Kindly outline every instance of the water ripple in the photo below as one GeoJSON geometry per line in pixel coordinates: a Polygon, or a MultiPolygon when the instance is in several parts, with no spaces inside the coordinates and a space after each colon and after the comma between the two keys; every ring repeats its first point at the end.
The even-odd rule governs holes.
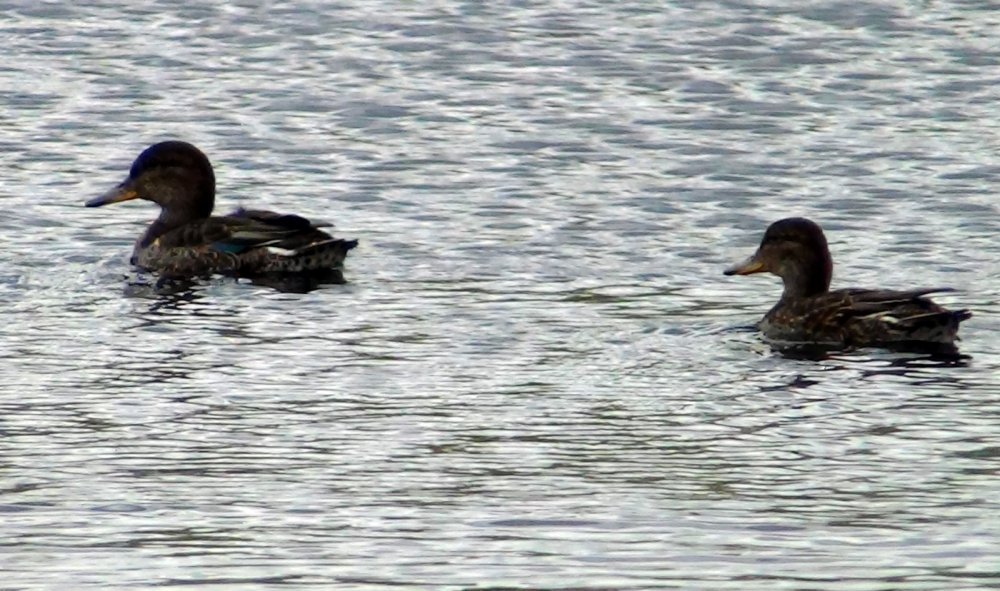
{"type": "Polygon", "coordinates": [[[4,115],[0,296],[8,320],[0,328],[0,449],[6,478],[0,493],[7,581],[20,587],[98,589],[174,586],[650,589],[971,589],[997,586],[997,348],[998,165],[996,12],[987,3],[677,4],[581,2],[401,5],[303,2],[293,5],[11,4],[0,27],[9,53],[0,70],[4,115]],[[129,269],[126,256],[154,209],[137,203],[96,211],[80,204],[122,178],[139,149],[166,137],[182,137],[204,148],[217,168],[220,210],[250,203],[332,221],[338,233],[362,240],[347,262],[347,283],[300,294],[220,279],[167,291],[129,269]],[[751,327],[780,294],[775,278],[722,278],[721,269],[751,252],[769,222],[790,214],[813,216],[827,228],[839,285],[954,286],[940,301],[976,314],[963,328],[962,360],[945,360],[880,351],[794,355],[774,350],[751,327]]]}

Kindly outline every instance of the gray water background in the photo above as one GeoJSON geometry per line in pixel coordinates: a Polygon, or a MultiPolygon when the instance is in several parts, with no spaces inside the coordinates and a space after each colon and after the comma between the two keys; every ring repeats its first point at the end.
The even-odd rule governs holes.
{"type": "Polygon", "coordinates": [[[7,589],[531,588],[536,589],[983,589],[1000,587],[1000,348],[998,342],[1000,11],[990,2],[184,2],[6,2],[0,8],[0,311],[0,587],[7,589]],[[362,241],[347,261],[347,283],[299,295],[219,278],[175,294],[159,294],[128,267],[128,253],[156,207],[135,202],[92,211],[81,204],[123,178],[139,150],[168,137],[197,143],[215,163],[221,211],[248,204],[330,220],[338,235],[362,241]],[[825,226],[836,263],[834,284],[883,287],[956,286],[938,301],[975,312],[964,326],[960,364],[874,350],[795,360],[772,350],[749,326],[775,302],[781,288],[774,277],[723,278],[721,269],[751,253],[768,223],[786,215],[807,215],[825,226]]]}

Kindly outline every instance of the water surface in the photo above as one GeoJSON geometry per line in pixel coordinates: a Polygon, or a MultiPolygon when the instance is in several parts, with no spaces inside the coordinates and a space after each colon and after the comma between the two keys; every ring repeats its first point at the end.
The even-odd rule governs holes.
{"type": "Polygon", "coordinates": [[[11,4],[0,24],[7,58],[0,68],[0,236],[0,381],[1,557],[7,585],[18,589],[256,588],[821,589],[982,590],[1000,585],[1000,465],[998,211],[1000,17],[988,3],[562,2],[397,4],[384,2],[11,4]],[[220,210],[246,203],[333,221],[337,234],[362,240],[347,260],[348,283],[299,294],[218,278],[175,293],[159,293],[127,266],[130,247],[156,209],[136,202],[92,211],[81,204],[121,179],[141,148],[170,137],[199,145],[216,164],[220,210]],[[792,214],[813,217],[826,228],[837,265],[834,284],[884,287],[955,286],[940,302],[972,309],[958,364],[874,349],[800,360],[776,353],[748,328],[779,296],[776,278],[723,278],[722,269],[751,252],[769,222],[792,214]]]}

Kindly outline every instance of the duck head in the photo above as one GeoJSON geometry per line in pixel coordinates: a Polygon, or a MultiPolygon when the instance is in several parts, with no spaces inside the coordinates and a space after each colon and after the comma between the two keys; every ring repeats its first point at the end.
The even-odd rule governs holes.
{"type": "Polygon", "coordinates": [[[190,220],[209,217],[214,207],[215,179],[212,167],[207,157],[196,146],[180,141],[165,141],[151,146],[144,150],[134,162],[126,179],[108,192],[86,202],[86,207],[98,207],[109,204],[136,199],[152,201],[161,207],[160,221],[169,226],[179,225],[190,220]]]}
{"type": "Polygon", "coordinates": [[[746,275],[763,272],[769,272],[780,277],[784,284],[783,297],[808,297],[822,294],[828,291],[832,275],[833,263],[823,231],[816,223],[804,218],[786,218],[773,223],[768,228],[757,251],[746,260],[725,270],[724,275],[746,275]]]}

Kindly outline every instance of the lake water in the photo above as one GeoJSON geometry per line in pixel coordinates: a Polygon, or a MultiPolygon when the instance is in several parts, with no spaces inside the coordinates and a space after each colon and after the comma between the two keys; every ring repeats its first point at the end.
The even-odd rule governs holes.
{"type": "Polygon", "coordinates": [[[0,559],[5,589],[212,589],[389,588],[444,589],[968,590],[1000,587],[1000,211],[1000,14],[990,2],[393,2],[67,3],[14,1],[0,11],[5,59],[0,64],[0,311],[0,559]],[[81,204],[122,179],[139,150],[167,137],[192,141],[214,160],[221,211],[250,204],[332,221],[338,235],[361,240],[346,262],[347,283],[299,294],[220,279],[166,295],[127,265],[132,243],[157,212],[148,202],[86,210],[81,204]],[[964,359],[954,363],[874,349],[801,360],[776,353],[750,327],[777,299],[781,286],[774,276],[722,277],[722,269],[752,252],[768,223],[788,215],[810,216],[826,228],[836,264],[835,286],[956,287],[937,301],[976,314],[962,328],[964,359]]]}

